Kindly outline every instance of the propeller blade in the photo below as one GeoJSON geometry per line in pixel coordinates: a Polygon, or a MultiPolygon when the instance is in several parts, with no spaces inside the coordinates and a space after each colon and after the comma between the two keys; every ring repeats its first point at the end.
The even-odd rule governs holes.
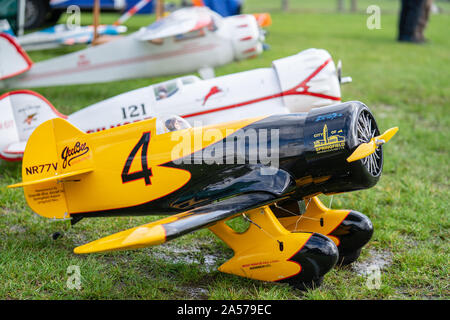
{"type": "Polygon", "coordinates": [[[354,152],[347,158],[347,162],[352,162],[366,157],[375,152],[375,151],[377,147],[374,141],[372,140],[369,142],[360,144],[354,152]]]}
{"type": "Polygon", "coordinates": [[[380,139],[385,141],[385,143],[389,141],[397,132],[399,129],[398,127],[394,127],[387,130],[381,135],[377,137],[376,138],[376,139],[380,139]]]}
{"type": "Polygon", "coordinates": [[[385,131],[382,135],[372,138],[369,142],[360,144],[351,155],[347,158],[347,162],[352,162],[364,158],[368,156],[376,151],[377,147],[387,142],[396,134],[399,129],[398,127],[394,127],[385,131]]]}

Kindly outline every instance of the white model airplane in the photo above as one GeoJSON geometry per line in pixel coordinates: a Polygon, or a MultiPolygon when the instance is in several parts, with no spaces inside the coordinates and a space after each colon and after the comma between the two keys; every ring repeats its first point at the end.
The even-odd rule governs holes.
{"type": "MultiPolygon", "coordinates": [[[[42,30],[26,34],[15,39],[17,42],[25,51],[30,51],[50,49],[79,44],[89,44],[92,42],[94,35],[94,26],[72,26],[65,24],[59,24],[42,30]]],[[[104,35],[108,35],[113,36],[118,35],[127,31],[127,27],[122,25],[99,25],[97,28],[97,33],[99,36],[104,35]]],[[[14,34],[7,20],[0,20],[0,32],[8,33],[9,35],[14,36],[14,34]]]]}
{"type": "Polygon", "coordinates": [[[205,7],[192,7],[178,10],[166,17],[138,31],[120,39],[65,55],[33,64],[25,52],[9,34],[0,34],[0,84],[0,88],[24,88],[105,82],[117,80],[179,74],[198,71],[202,74],[213,75],[211,68],[258,55],[263,51],[264,34],[253,15],[241,15],[224,18],[205,7]]]}
{"type": "Polygon", "coordinates": [[[67,116],[60,114],[43,96],[28,90],[24,90],[9,92],[0,97],[0,157],[7,160],[21,160],[27,140],[35,128],[45,121],[58,117],[62,117],[87,133],[95,132],[157,116],[163,118],[174,114],[183,117],[194,126],[207,125],[250,117],[307,111],[313,108],[338,103],[341,97],[339,73],[329,53],[322,49],[309,49],[292,56],[273,61],[271,68],[264,68],[228,75],[206,80],[202,80],[195,76],[187,76],[127,92],[87,107],[67,116]]]}

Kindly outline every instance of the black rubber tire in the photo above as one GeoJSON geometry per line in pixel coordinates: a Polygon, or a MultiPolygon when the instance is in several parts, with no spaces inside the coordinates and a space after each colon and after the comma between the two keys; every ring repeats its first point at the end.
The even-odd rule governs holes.
{"type": "Polygon", "coordinates": [[[48,1],[44,0],[26,0],[25,19],[25,29],[32,29],[37,28],[43,25],[49,11],[49,6],[48,1]]]}
{"type": "Polygon", "coordinates": [[[56,240],[64,236],[63,235],[61,232],[54,232],[51,237],[52,237],[53,240],[56,240]]]}
{"type": "Polygon", "coordinates": [[[348,254],[344,256],[340,256],[338,260],[337,266],[345,266],[350,264],[356,261],[359,257],[361,253],[362,248],[359,249],[348,254]]]}
{"type": "Polygon", "coordinates": [[[57,23],[61,16],[64,11],[62,10],[52,10],[48,15],[46,21],[45,19],[45,24],[48,24],[53,25],[57,23]]]}
{"type": "Polygon", "coordinates": [[[306,291],[311,289],[315,289],[319,287],[322,283],[324,277],[323,276],[313,280],[307,282],[287,281],[288,284],[293,287],[297,289],[302,291],[306,291]]]}

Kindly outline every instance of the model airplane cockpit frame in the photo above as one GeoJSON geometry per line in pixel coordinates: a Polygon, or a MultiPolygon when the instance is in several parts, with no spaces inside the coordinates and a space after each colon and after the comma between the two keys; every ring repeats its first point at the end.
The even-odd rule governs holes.
{"type": "Polygon", "coordinates": [[[341,97],[339,73],[341,68],[337,69],[329,53],[322,49],[307,49],[295,55],[273,61],[271,68],[262,68],[201,81],[197,76],[186,76],[131,91],[84,108],[66,117],[57,112],[47,99],[34,92],[22,90],[10,92],[0,97],[0,126],[4,126],[0,133],[0,158],[8,160],[21,160],[27,139],[35,128],[46,120],[57,117],[65,118],[74,125],[85,132],[90,133],[146,119],[156,115],[173,114],[179,115],[186,119],[194,126],[207,125],[249,117],[309,111],[311,108],[324,106],[340,102],[341,97]]]}
{"type": "Polygon", "coordinates": [[[300,113],[264,116],[203,127],[189,128],[174,131],[157,129],[158,118],[155,118],[90,134],[84,133],[63,119],[57,118],[44,122],[30,136],[23,159],[22,174],[23,182],[9,187],[23,187],[27,203],[34,212],[50,219],[72,219],[73,224],[84,218],[130,215],[170,215],[163,219],[118,233],[75,248],[75,253],[80,254],[142,248],[157,245],[202,228],[208,228],[234,250],[234,256],[219,268],[220,271],[263,281],[287,282],[298,288],[317,286],[325,275],[337,262],[350,263],[358,257],[362,247],[370,240],[373,232],[373,225],[367,216],[352,210],[333,210],[325,207],[316,196],[320,194],[333,194],[370,188],[378,182],[383,168],[383,144],[391,139],[398,129],[391,128],[381,135],[371,111],[362,102],[348,102],[300,113]],[[224,222],[241,214],[250,222],[250,227],[242,234],[235,231],[224,222]],[[296,203],[303,199],[307,204],[306,212],[300,212],[296,203]]]}
{"type": "Polygon", "coordinates": [[[246,14],[224,18],[205,7],[193,7],[178,10],[148,26],[120,39],[33,64],[29,57],[11,35],[0,33],[0,88],[25,88],[106,82],[118,80],[180,74],[198,71],[202,74],[213,75],[212,68],[232,62],[257,56],[263,51],[264,34],[261,30],[254,16],[246,14]]]}

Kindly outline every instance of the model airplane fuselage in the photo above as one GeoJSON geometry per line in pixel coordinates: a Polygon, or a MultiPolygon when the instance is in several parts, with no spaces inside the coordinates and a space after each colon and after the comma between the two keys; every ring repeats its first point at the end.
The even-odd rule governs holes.
{"type": "Polygon", "coordinates": [[[95,132],[161,115],[176,114],[186,119],[194,126],[208,125],[250,117],[309,111],[312,108],[328,105],[339,102],[341,97],[340,86],[334,62],[327,51],[319,49],[308,49],[296,55],[273,61],[272,68],[263,68],[205,80],[192,76],[183,77],[131,91],[89,106],[66,117],[59,114],[47,100],[38,94],[28,91],[15,91],[0,97],[0,122],[12,123],[7,127],[0,128],[0,157],[12,160],[21,158],[28,138],[34,129],[46,120],[57,117],[64,117],[75,126],[87,133],[95,132]]]}
{"type": "MultiPolygon", "coordinates": [[[[57,47],[81,44],[89,44],[92,42],[94,34],[94,26],[75,26],[71,27],[63,24],[59,24],[40,31],[29,33],[18,38],[18,42],[23,49],[27,51],[50,49],[59,48],[57,47]]],[[[98,35],[118,35],[127,31],[127,26],[100,25],[97,28],[98,35]]]]}
{"type": "Polygon", "coordinates": [[[270,281],[286,281],[298,287],[309,284],[316,284],[336,263],[338,258],[347,263],[354,261],[372,235],[373,227],[369,219],[357,211],[328,209],[314,196],[321,193],[330,194],[364,189],[375,185],[381,175],[383,160],[381,144],[388,141],[397,130],[392,129],[380,136],[375,120],[367,107],[358,101],[314,109],[307,113],[265,116],[198,128],[183,128],[184,121],[177,124],[178,119],[152,119],[91,134],[83,133],[64,120],[56,118],[45,122],[33,132],[27,145],[22,170],[23,182],[12,187],[24,187],[25,197],[33,211],[45,217],[57,219],[71,218],[74,223],[82,218],[127,215],[170,214],[167,218],[109,236],[76,248],[76,254],[140,248],[158,244],[207,226],[235,251],[234,257],[218,269],[222,271],[255,279],[270,281]],[[242,214],[251,222],[249,230],[238,234],[225,224],[225,221],[242,214]],[[303,214],[295,204],[304,198],[308,205],[303,214]],[[167,130],[158,128],[158,120],[167,130]]]}
{"type": "Polygon", "coordinates": [[[23,88],[106,82],[110,81],[187,73],[223,65],[231,62],[256,56],[262,52],[262,42],[264,38],[253,15],[243,15],[223,18],[207,8],[194,7],[179,10],[147,27],[120,39],[69,54],[33,64],[26,54],[9,35],[0,34],[0,80],[0,87],[9,88],[23,88]]]}

